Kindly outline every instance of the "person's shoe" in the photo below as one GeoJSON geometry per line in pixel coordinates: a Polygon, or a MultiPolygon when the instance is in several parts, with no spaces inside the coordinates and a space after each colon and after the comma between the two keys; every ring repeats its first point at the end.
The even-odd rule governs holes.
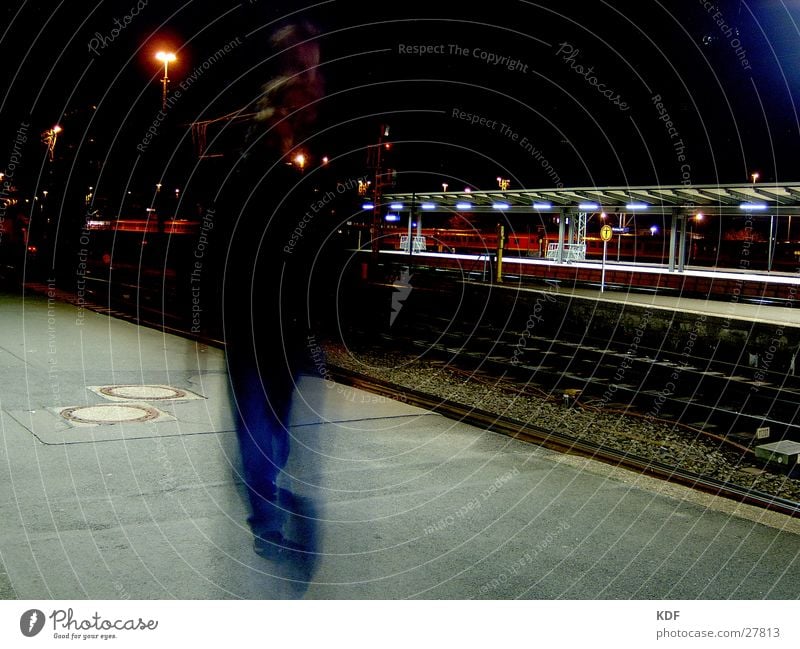
{"type": "Polygon", "coordinates": [[[263,558],[270,560],[279,560],[283,555],[287,541],[279,532],[272,532],[256,535],[254,538],[253,548],[255,553],[263,558]]]}

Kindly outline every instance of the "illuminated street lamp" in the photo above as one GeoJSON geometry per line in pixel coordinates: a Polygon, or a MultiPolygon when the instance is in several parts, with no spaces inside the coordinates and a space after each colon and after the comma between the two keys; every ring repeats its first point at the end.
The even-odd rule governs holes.
{"type": "Polygon", "coordinates": [[[761,175],[757,172],[755,172],[751,174],[752,183],[755,184],[760,176],[761,175]]]}
{"type": "Polygon", "coordinates": [[[168,66],[170,62],[174,62],[176,59],[176,55],[170,52],[158,51],[154,58],[164,63],[164,76],[162,80],[162,111],[166,110],[167,89],[169,80],[168,75],[168,66]]]}
{"type": "Polygon", "coordinates": [[[306,163],[306,157],[303,153],[298,153],[293,160],[296,165],[303,171],[306,163]]]}
{"type": "Polygon", "coordinates": [[[693,250],[696,246],[694,242],[694,237],[695,225],[703,221],[705,215],[701,212],[699,212],[694,216],[689,219],[690,223],[690,227],[689,238],[690,244],[688,254],[688,259],[687,263],[691,263],[691,259],[693,250]]]}
{"type": "Polygon", "coordinates": [[[50,161],[53,161],[54,157],[54,150],[58,134],[62,131],[62,128],[56,124],[50,129],[46,131],[42,134],[42,142],[46,144],[48,151],[50,161]]]}

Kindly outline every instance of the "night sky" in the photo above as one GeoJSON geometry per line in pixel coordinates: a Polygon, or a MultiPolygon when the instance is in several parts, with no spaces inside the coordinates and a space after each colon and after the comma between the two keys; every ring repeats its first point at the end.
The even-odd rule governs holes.
{"type": "Polygon", "coordinates": [[[758,170],[761,181],[797,181],[800,175],[796,161],[800,128],[797,106],[800,3],[786,0],[663,3],[651,0],[607,2],[532,2],[500,0],[474,7],[454,2],[355,3],[337,0],[310,4],[283,2],[186,2],[121,0],[76,8],[79,3],[10,2],[3,7],[0,172],[10,159],[21,124],[31,124],[13,179],[20,195],[32,196],[46,189],[61,198],[65,219],[91,187],[98,206],[114,214],[138,209],[127,196],[149,196],[156,182],[187,197],[173,208],[181,216],[211,199],[240,156],[256,140],[277,162],[302,149],[314,169],[325,154],[338,178],[358,176],[366,169],[366,146],[376,143],[381,123],[391,126],[386,165],[398,171],[398,190],[432,191],[441,187],[493,189],[498,175],[511,179],[511,188],[738,182],[758,170]],[[217,122],[208,126],[206,157],[199,162],[190,123],[235,113],[246,116],[264,108],[265,87],[279,75],[294,77],[291,86],[266,98],[280,112],[283,101],[295,112],[282,127],[259,139],[272,122],[248,118],[217,122]],[[170,68],[170,106],[161,117],[161,65],[153,57],[158,48],[175,50],[178,60],[170,68]],[[56,123],[62,126],[51,163],[39,135],[56,123]]]}

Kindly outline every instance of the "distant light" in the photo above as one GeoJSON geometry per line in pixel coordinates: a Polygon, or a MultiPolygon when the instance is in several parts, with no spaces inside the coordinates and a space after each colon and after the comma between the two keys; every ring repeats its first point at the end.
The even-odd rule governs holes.
{"type": "Polygon", "coordinates": [[[608,215],[604,212],[603,211],[600,215],[601,219],[606,219],[608,215]]]}
{"type": "Polygon", "coordinates": [[[472,204],[468,202],[457,202],[455,208],[461,210],[469,210],[472,208],[472,204]]]}
{"type": "Polygon", "coordinates": [[[533,209],[540,210],[548,210],[552,208],[552,204],[548,202],[537,202],[533,204],[533,209]]]}
{"type": "Polygon", "coordinates": [[[599,209],[599,205],[596,203],[580,203],[578,206],[579,209],[584,210],[595,210],[599,209]]]}
{"type": "Polygon", "coordinates": [[[762,203],[740,203],[740,209],[746,211],[766,210],[768,206],[762,203]]]}
{"type": "Polygon", "coordinates": [[[464,192],[466,193],[470,193],[472,191],[470,187],[465,187],[464,192]]]}
{"type": "Polygon", "coordinates": [[[422,203],[421,208],[421,209],[426,210],[432,210],[436,209],[436,205],[437,204],[428,202],[426,203],[422,203]]]}
{"type": "Polygon", "coordinates": [[[322,164],[324,165],[328,164],[329,160],[330,159],[326,156],[325,155],[322,159],[322,164]]]}
{"type": "Polygon", "coordinates": [[[637,202],[633,203],[630,203],[626,205],[626,209],[631,210],[644,210],[648,209],[649,205],[645,203],[637,202]]]}
{"type": "Polygon", "coordinates": [[[403,208],[403,203],[399,203],[395,202],[390,204],[390,209],[395,210],[402,210],[403,208]]]}
{"type": "Polygon", "coordinates": [[[362,204],[362,210],[369,210],[374,209],[374,204],[370,202],[366,202],[362,204]]]}
{"type": "Polygon", "coordinates": [[[650,228],[650,230],[651,236],[655,236],[658,233],[659,229],[657,225],[652,225],[650,228]]]}
{"type": "Polygon", "coordinates": [[[176,55],[173,53],[160,51],[156,53],[155,58],[160,61],[165,62],[174,62],[176,59],[176,55]]]}
{"type": "Polygon", "coordinates": [[[385,221],[390,222],[395,222],[400,221],[400,216],[396,214],[390,214],[392,213],[385,215],[385,221]]]}
{"type": "Polygon", "coordinates": [[[501,202],[497,202],[492,205],[493,209],[494,209],[502,210],[510,208],[508,203],[501,202]]]}
{"type": "Polygon", "coordinates": [[[57,124],[52,128],[53,133],[59,134],[57,133],[59,133],[63,130],[61,126],[57,124]]]}

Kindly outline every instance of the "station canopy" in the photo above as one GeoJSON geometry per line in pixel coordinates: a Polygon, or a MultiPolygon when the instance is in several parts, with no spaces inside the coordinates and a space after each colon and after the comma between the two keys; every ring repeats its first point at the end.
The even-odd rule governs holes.
{"type": "Polygon", "coordinates": [[[437,212],[490,212],[505,211],[517,213],[601,212],[616,213],[648,212],[666,214],[686,214],[701,211],[708,214],[785,213],[800,211],[800,182],[794,183],[768,183],[595,187],[445,192],[385,194],[382,201],[391,211],[398,212],[411,210],[437,212]]]}

